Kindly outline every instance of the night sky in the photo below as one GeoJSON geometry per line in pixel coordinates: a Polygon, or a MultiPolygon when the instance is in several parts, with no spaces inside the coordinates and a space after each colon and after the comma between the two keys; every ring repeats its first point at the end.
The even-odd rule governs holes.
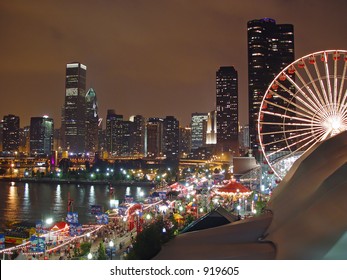
{"type": "Polygon", "coordinates": [[[85,0],[33,1],[2,0],[0,4],[0,83],[1,89],[0,118],[8,114],[15,114],[21,117],[21,127],[28,125],[32,116],[48,115],[54,118],[56,127],[60,127],[61,109],[64,102],[65,86],[65,63],[77,61],[87,65],[87,87],[93,87],[97,94],[100,116],[105,119],[107,109],[114,109],[126,118],[137,113],[147,117],[163,117],[174,114],[183,125],[188,125],[192,112],[209,112],[215,108],[215,72],[221,66],[233,65],[239,73],[240,120],[242,125],[248,121],[247,87],[247,21],[267,17],[273,18],[279,23],[294,23],[295,37],[295,57],[299,58],[311,52],[327,49],[347,49],[347,0],[324,0],[256,0],[248,1],[230,0],[214,1],[188,0],[152,1],[148,0],[98,1],[85,0]]]}

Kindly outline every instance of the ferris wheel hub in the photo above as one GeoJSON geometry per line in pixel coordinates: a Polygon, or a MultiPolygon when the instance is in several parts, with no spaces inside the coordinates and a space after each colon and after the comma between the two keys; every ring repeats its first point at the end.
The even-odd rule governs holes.
{"type": "Polygon", "coordinates": [[[341,118],[338,116],[333,116],[328,119],[329,128],[333,130],[339,130],[341,128],[342,124],[341,118]]]}

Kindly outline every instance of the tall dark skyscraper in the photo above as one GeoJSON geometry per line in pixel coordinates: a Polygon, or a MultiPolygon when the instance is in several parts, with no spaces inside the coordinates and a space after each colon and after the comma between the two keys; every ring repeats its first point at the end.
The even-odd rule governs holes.
{"type": "Polygon", "coordinates": [[[10,152],[14,152],[18,151],[20,139],[19,138],[20,123],[20,119],[18,116],[12,115],[5,115],[3,119],[3,151],[10,152]]]}
{"type": "Polygon", "coordinates": [[[98,105],[96,95],[96,93],[93,88],[90,88],[87,93],[85,97],[86,99],[86,148],[85,146],[86,151],[91,152],[96,152],[98,149],[98,134],[99,126],[98,105]]]}
{"type": "Polygon", "coordinates": [[[144,117],[140,115],[135,115],[137,116],[131,116],[130,119],[131,123],[132,121],[131,130],[131,145],[130,151],[131,149],[131,154],[135,156],[143,156],[145,152],[144,150],[145,146],[145,119],[144,117]]]}
{"type": "Polygon", "coordinates": [[[158,157],[162,157],[163,155],[163,119],[159,118],[149,118],[146,125],[146,151],[147,157],[151,157],[153,158],[158,157]]]}
{"type": "Polygon", "coordinates": [[[223,151],[229,151],[233,147],[237,147],[238,135],[238,74],[234,67],[230,66],[225,67],[221,67],[216,73],[216,104],[217,118],[216,116],[217,124],[217,143],[219,147],[223,151]]]}
{"type": "MultiPolygon", "coordinates": [[[[275,20],[267,18],[252,20],[248,22],[248,72],[249,94],[249,123],[250,145],[253,150],[257,150],[259,145],[257,139],[257,124],[260,105],[263,97],[270,83],[279,72],[289,64],[294,61],[294,27],[290,24],[276,24],[275,20]]],[[[275,102],[282,102],[275,96],[272,101],[275,102]]],[[[267,121],[271,121],[271,116],[267,116],[267,121]]],[[[276,138],[278,136],[272,135],[266,137],[276,138]]]]}
{"type": "Polygon", "coordinates": [[[175,117],[171,116],[168,116],[164,119],[163,124],[163,135],[164,151],[164,155],[169,159],[178,159],[179,157],[179,122],[175,117]]]}
{"type": "Polygon", "coordinates": [[[1,120],[0,121],[0,151],[4,150],[3,149],[3,122],[5,121],[1,120]]]}
{"type": "Polygon", "coordinates": [[[120,131],[121,133],[118,137],[119,141],[118,150],[118,154],[121,156],[129,156],[131,152],[131,134],[133,122],[125,120],[122,120],[118,122],[118,123],[120,127],[120,131]]]}
{"type": "Polygon", "coordinates": [[[66,84],[64,112],[64,140],[65,148],[74,153],[81,153],[85,151],[86,138],[86,75],[87,67],[79,62],[66,64],[66,84]]]}
{"type": "Polygon", "coordinates": [[[30,153],[34,155],[34,154],[43,155],[50,155],[53,149],[53,142],[54,130],[53,119],[46,116],[42,117],[32,117],[30,124],[30,153]]]}
{"type": "Polygon", "coordinates": [[[114,110],[108,110],[107,112],[106,125],[106,139],[107,151],[112,154],[119,155],[120,155],[122,148],[121,150],[122,140],[122,134],[123,134],[121,121],[122,123],[123,119],[123,115],[120,115],[116,114],[114,110]]]}
{"type": "Polygon", "coordinates": [[[183,158],[187,158],[191,151],[191,128],[189,127],[180,127],[179,138],[179,149],[180,157],[183,158]]]}

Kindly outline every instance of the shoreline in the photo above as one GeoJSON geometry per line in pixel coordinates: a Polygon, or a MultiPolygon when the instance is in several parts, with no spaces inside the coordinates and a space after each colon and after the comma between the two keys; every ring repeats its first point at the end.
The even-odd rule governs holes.
{"type": "Polygon", "coordinates": [[[147,186],[156,187],[154,186],[156,185],[151,182],[147,182],[127,181],[120,181],[92,180],[94,181],[88,180],[66,179],[61,179],[43,178],[37,179],[39,178],[16,178],[0,177],[0,182],[13,182],[34,183],[48,183],[69,184],[73,184],[94,185],[108,185],[125,186],[134,185],[147,186]]]}

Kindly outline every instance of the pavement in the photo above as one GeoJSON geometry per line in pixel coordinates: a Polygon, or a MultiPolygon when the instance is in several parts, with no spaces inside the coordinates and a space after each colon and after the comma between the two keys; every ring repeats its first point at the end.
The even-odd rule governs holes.
{"type": "MultiPolygon", "coordinates": [[[[106,234],[102,236],[100,236],[93,240],[92,243],[90,251],[93,257],[92,260],[97,260],[98,254],[98,249],[101,242],[104,242],[105,248],[106,250],[109,246],[109,242],[111,239],[114,243],[115,252],[113,254],[112,259],[117,260],[125,259],[124,258],[124,256],[128,248],[131,244],[132,242],[132,238],[131,236],[135,237],[136,235],[136,231],[134,230],[130,232],[128,232],[124,235],[120,236],[116,236],[113,231],[111,234],[106,234]],[[122,244],[121,246],[119,245],[122,244]]],[[[59,254],[61,253],[56,253],[55,255],[54,253],[49,256],[50,261],[51,260],[59,260],[62,254],[64,260],[68,258],[65,255],[65,253],[59,254]]],[[[74,250],[70,250],[70,254],[72,254],[74,250]]]]}

